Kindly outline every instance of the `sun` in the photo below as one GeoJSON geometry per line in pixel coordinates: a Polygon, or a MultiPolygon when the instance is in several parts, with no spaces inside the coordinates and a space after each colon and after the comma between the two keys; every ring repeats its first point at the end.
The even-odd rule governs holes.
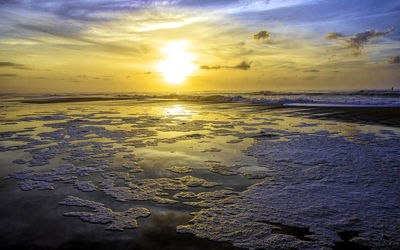
{"type": "Polygon", "coordinates": [[[175,41],[173,42],[168,42],[165,46],[161,51],[166,55],[165,59],[157,64],[158,69],[166,80],[168,82],[172,84],[179,84],[183,82],[186,78],[186,77],[191,75],[196,68],[193,62],[195,58],[195,56],[187,51],[188,45],[188,41],[175,41]]]}

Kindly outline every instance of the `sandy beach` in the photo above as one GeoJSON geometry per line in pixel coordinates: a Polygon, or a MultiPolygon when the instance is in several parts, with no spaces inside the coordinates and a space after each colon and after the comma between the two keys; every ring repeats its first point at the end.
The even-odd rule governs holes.
{"type": "Polygon", "coordinates": [[[7,101],[2,103],[1,122],[1,213],[1,244],[7,248],[20,249],[82,249],[91,248],[106,249],[111,246],[116,249],[193,249],[272,248],[276,249],[299,248],[343,249],[350,247],[387,249],[399,247],[398,222],[393,222],[399,212],[398,202],[399,134],[397,119],[398,108],[379,108],[379,120],[374,109],[352,108],[322,108],[292,107],[235,103],[197,102],[169,100],[90,100],[54,102],[7,101]]]}

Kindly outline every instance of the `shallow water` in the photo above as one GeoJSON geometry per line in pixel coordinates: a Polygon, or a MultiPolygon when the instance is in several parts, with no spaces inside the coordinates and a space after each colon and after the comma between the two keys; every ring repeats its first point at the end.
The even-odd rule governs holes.
{"type": "MultiPolygon", "coordinates": [[[[318,120],[289,116],[282,109],[260,109],[255,106],[239,103],[207,103],[176,101],[112,100],[114,101],[34,104],[15,102],[3,102],[1,114],[0,175],[7,178],[1,181],[1,241],[7,246],[66,247],[75,248],[92,244],[106,248],[110,242],[123,248],[128,247],[161,249],[167,245],[173,249],[178,247],[191,249],[190,242],[197,242],[198,249],[230,247],[184,234],[177,234],[174,227],[188,224],[195,214],[192,226],[178,231],[247,248],[269,247],[271,234],[278,239],[275,247],[288,246],[286,241],[296,243],[295,247],[332,247],[336,239],[329,232],[317,233],[314,220],[307,223],[308,215],[304,217],[304,223],[275,216],[271,222],[265,226],[262,240],[251,239],[253,244],[223,227],[211,224],[219,220],[207,221],[208,230],[200,229],[206,223],[199,218],[201,213],[215,216],[213,209],[223,208],[227,211],[244,213],[240,220],[221,214],[221,218],[234,225],[239,222],[247,223],[253,215],[260,221],[260,210],[248,211],[252,216],[244,215],[246,208],[241,202],[249,197],[255,202],[253,185],[258,183],[266,187],[262,193],[271,200],[278,199],[264,193],[293,185],[292,177],[307,183],[323,179],[337,186],[336,171],[347,171],[364,163],[394,177],[400,177],[399,166],[400,129],[390,127],[318,120]],[[293,235],[270,229],[280,224],[314,229],[315,245],[307,245],[293,235]],[[319,171],[319,167],[325,165],[333,171],[319,171]],[[312,179],[303,178],[304,170],[312,179]],[[166,234],[175,240],[165,241],[166,234]],[[369,152],[376,152],[377,160],[369,152]],[[128,212],[132,208],[138,208],[133,212],[128,212]],[[348,157],[356,159],[352,163],[348,157]],[[153,234],[160,236],[154,240],[153,234]]],[[[382,202],[386,210],[375,210],[384,225],[379,230],[357,225],[357,229],[384,234],[396,245],[396,234],[385,232],[400,228],[397,220],[394,228],[384,224],[397,211],[400,199],[396,178],[384,178],[388,182],[384,189],[367,189],[369,193],[384,191],[382,202]]],[[[369,242],[363,238],[360,244],[379,247],[388,245],[387,241],[369,242]]],[[[241,229],[243,233],[252,234],[261,228],[257,223],[241,229]]],[[[327,220],[335,228],[332,233],[338,233],[354,225],[337,225],[327,220]]],[[[378,179],[378,173],[354,171],[357,175],[375,175],[378,179]]],[[[297,202],[282,200],[276,208],[287,214],[281,203],[297,202]]],[[[338,204],[356,202],[347,197],[343,197],[338,204]]],[[[321,196],[332,193],[323,193],[315,197],[317,204],[321,196]]],[[[298,200],[299,206],[313,206],[298,200]]]]}

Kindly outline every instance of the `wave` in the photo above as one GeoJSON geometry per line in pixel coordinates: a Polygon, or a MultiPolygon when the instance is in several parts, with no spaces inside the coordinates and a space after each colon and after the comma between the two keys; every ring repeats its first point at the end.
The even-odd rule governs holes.
{"type": "Polygon", "coordinates": [[[398,90],[358,90],[356,91],[328,91],[324,92],[318,91],[308,91],[310,92],[304,91],[295,92],[265,91],[252,92],[248,94],[257,95],[273,96],[286,95],[297,96],[301,95],[310,96],[322,96],[326,95],[331,96],[369,96],[396,97],[400,97],[400,91],[398,90]]]}
{"type": "Polygon", "coordinates": [[[259,104],[301,106],[301,105],[308,106],[375,106],[400,107],[400,91],[397,94],[393,93],[389,94],[382,91],[377,91],[366,94],[366,92],[359,91],[356,93],[365,93],[363,94],[357,94],[353,92],[349,94],[327,93],[321,94],[311,93],[313,94],[295,93],[276,93],[275,91],[273,95],[262,94],[262,95],[251,93],[244,93],[241,95],[220,94],[216,95],[183,95],[173,94],[161,96],[157,96],[160,98],[167,99],[172,99],[190,101],[201,101],[222,103],[225,102],[259,104]]]}
{"type": "Polygon", "coordinates": [[[245,103],[263,105],[277,105],[300,106],[377,106],[400,107],[400,91],[368,90],[361,90],[359,91],[335,92],[278,92],[264,91],[245,93],[209,92],[188,93],[184,94],[176,93],[163,94],[159,93],[124,93],[102,94],[68,94],[60,95],[50,94],[35,96],[20,96],[17,100],[26,103],[35,103],[39,104],[48,103],[77,102],[103,101],[134,100],[145,100],[149,101],[172,100],[200,102],[229,103],[245,103]]]}

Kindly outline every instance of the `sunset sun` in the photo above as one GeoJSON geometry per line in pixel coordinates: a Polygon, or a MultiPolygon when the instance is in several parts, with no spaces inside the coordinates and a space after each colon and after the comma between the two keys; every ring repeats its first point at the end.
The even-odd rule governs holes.
{"type": "Polygon", "coordinates": [[[165,55],[165,59],[157,64],[157,68],[165,79],[168,82],[172,84],[179,84],[183,82],[188,75],[189,77],[196,68],[196,67],[193,63],[195,56],[187,51],[188,45],[188,41],[176,41],[167,43],[162,49],[161,52],[165,55]]]}

